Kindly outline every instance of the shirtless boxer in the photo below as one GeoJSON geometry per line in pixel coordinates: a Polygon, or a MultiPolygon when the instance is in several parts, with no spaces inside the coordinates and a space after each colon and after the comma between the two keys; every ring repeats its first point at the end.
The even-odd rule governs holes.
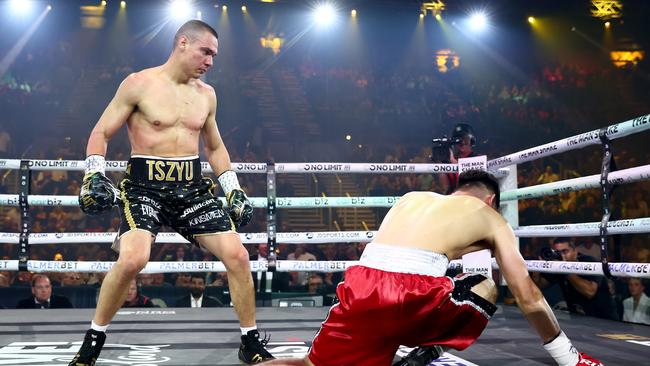
{"type": "Polygon", "coordinates": [[[252,216],[252,206],[241,188],[218,130],[215,117],[217,102],[213,88],[199,79],[212,65],[218,47],[217,32],[204,22],[192,20],[180,27],[174,38],[173,51],[165,64],[129,75],[120,85],[114,97],[91,132],[87,147],[86,173],[80,194],[80,206],[86,213],[93,214],[109,209],[115,202],[120,206],[121,226],[113,248],[119,251],[119,258],[103,281],[95,314],[82,346],[69,365],[74,366],[94,365],[104,344],[106,328],[125,299],[129,284],[148,262],[153,241],[162,225],[170,226],[193,244],[202,247],[220,258],[227,270],[232,300],[239,320],[242,334],[238,357],[241,361],[250,364],[274,358],[264,348],[267,341],[259,339],[255,315],[255,299],[248,255],[235,229],[249,222],[252,216]],[[104,157],[109,139],[126,123],[132,150],[125,177],[116,190],[104,173],[104,157]],[[211,193],[215,183],[209,178],[202,177],[199,156],[199,136],[203,137],[206,156],[226,195],[228,209],[211,193]]]}
{"type": "Polygon", "coordinates": [[[307,357],[301,360],[274,360],[263,365],[368,366],[390,365],[399,345],[421,346],[397,364],[402,365],[427,365],[447,348],[462,350],[471,345],[481,334],[496,309],[497,290],[493,281],[479,274],[462,274],[453,278],[444,276],[450,260],[459,258],[464,254],[487,248],[492,250],[522,312],[544,343],[544,347],[559,365],[600,365],[600,363],[577,351],[559,327],[557,320],[539,290],[529,277],[526,265],[518,250],[512,229],[495,209],[499,206],[499,188],[495,179],[485,172],[475,170],[460,174],[458,189],[449,196],[428,192],[412,192],[403,196],[385,217],[373,242],[366,246],[358,265],[348,268],[336,291],[340,303],[332,307],[314,341],[307,357]]]}

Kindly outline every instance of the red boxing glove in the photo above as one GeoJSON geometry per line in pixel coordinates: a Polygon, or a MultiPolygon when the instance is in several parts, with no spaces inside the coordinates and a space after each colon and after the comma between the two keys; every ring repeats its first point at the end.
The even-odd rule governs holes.
{"type": "Polygon", "coordinates": [[[579,361],[576,365],[576,366],[580,366],[584,365],[585,366],[604,366],[604,364],[600,361],[596,359],[595,359],[588,355],[584,353],[579,353],[579,361]]]}

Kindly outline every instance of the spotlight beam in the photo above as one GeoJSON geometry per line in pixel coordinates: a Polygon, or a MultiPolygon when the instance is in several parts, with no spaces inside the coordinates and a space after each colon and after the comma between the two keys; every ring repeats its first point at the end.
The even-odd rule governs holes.
{"type": "Polygon", "coordinates": [[[0,75],[4,75],[9,68],[14,62],[17,57],[40,25],[51,9],[48,5],[39,16],[33,23],[25,33],[20,37],[16,43],[3,58],[0,62],[0,75]]]}

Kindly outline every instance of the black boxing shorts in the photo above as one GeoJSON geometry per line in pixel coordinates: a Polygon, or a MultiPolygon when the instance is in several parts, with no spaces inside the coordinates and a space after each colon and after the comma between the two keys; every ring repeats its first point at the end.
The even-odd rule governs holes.
{"type": "Polygon", "coordinates": [[[227,232],[235,232],[235,227],[222,203],[213,193],[215,185],[212,179],[202,176],[200,159],[196,156],[185,158],[164,158],[145,156],[132,156],[128,162],[125,177],[119,184],[120,193],[119,202],[121,222],[119,231],[113,248],[119,251],[119,240],[124,234],[133,230],[145,230],[155,237],[163,225],[172,228],[191,243],[198,245],[197,237],[227,232]]]}

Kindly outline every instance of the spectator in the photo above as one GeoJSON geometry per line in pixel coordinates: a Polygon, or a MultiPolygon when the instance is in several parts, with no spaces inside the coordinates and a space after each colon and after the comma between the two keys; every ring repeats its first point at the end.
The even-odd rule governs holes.
{"type": "Polygon", "coordinates": [[[623,321],[650,325],[650,298],[644,293],[645,285],[643,281],[639,278],[630,278],[628,282],[628,287],[631,296],[623,300],[623,306],[624,310],[623,315],[623,321]]]}
{"type": "Polygon", "coordinates": [[[126,299],[122,307],[156,307],[150,299],[150,298],[141,294],[140,289],[135,279],[133,279],[128,290],[126,299]]]}
{"type": "Polygon", "coordinates": [[[222,302],[216,298],[205,295],[205,278],[203,273],[193,273],[190,275],[191,281],[189,286],[190,292],[188,295],[184,296],[177,300],[175,306],[178,307],[204,308],[209,307],[222,307],[224,306],[222,302]]]}
{"type": "Polygon", "coordinates": [[[310,294],[322,294],[322,292],[324,288],[324,283],[323,278],[320,274],[316,273],[314,273],[310,275],[308,282],[307,288],[307,292],[310,294]]]}
{"type": "Polygon", "coordinates": [[[175,282],[175,286],[180,287],[190,287],[191,281],[191,274],[189,273],[182,272],[177,274],[175,282]]]}
{"type": "MultiPolygon", "coordinates": [[[[307,247],[306,244],[296,244],[294,250],[294,252],[287,255],[287,260],[306,261],[315,261],[317,260],[315,255],[307,251],[307,247]]],[[[289,274],[292,276],[291,284],[295,286],[295,285],[302,286],[306,285],[308,279],[309,273],[307,272],[298,272],[289,274]]]]}
{"type": "MultiPolygon", "coordinates": [[[[29,286],[33,284],[32,279],[32,273],[27,271],[20,271],[14,281],[13,285],[16,286],[29,286]]],[[[48,281],[49,283],[49,279],[48,277],[48,281]]]]}
{"type": "Polygon", "coordinates": [[[552,167],[549,165],[547,165],[544,172],[538,177],[537,182],[538,184],[542,184],[554,182],[559,180],[559,175],[553,171],[552,167]]]}
{"type": "Polygon", "coordinates": [[[0,273],[0,287],[9,287],[10,285],[10,278],[4,274],[2,273],[0,273]]]}
{"type": "Polygon", "coordinates": [[[11,143],[11,137],[9,133],[4,129],[2,125],[0,125],[0,155],[3,156],[7,156],[10,151],[11,143]]]}
{"type": "Polygon", "coordinates": [[[66,272],[63,277],[61,281],[61,286],[76,286],[83,285],[84,283],[81,273],[75,272],[66,272]]]}
{"type": "Polygon", "coordinates": [[[33,275],[31,288],[33,296],[20,300],[16,306],[17,309],[46,309],[50,308],[54,309],[69,308],[73,308],[73,306],[68,298],[58,295],[52,295],[52,286],[48,277],[43,274],[38,274],[34,276],[33,275]]]}

